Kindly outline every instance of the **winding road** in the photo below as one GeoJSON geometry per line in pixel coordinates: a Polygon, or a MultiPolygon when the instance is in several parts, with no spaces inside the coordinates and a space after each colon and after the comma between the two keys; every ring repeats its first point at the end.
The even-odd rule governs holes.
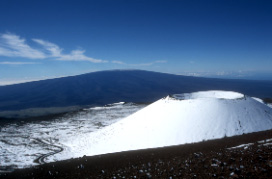
{"type": "Polygon", "coordinates": [[[36,141],[49,146],[52,147],[54,147],[58,149],[56,150],[55,150],[52,152],[45,154],[44,154],[40,156],[36,159],[33,161],[36,163],[42,164],[46,163],[45,160],[48,156],[54,155],[63,151],[65,149],[60,146],[53,144],[41,139],[36,138],[33,140],[37,140],[36,141]]]}

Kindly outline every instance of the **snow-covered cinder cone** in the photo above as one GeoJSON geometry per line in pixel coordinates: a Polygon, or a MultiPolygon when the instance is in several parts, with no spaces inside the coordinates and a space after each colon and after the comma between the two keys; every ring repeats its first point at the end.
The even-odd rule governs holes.
{"type": "Polygon", "coordinates": [[[126,118],[116,123],[91,134],[88,138],[78,141],[76,150],[80,153],[78,146],[83,145],[81,152],[84,155],[93,155],[140,149],[152,148],[190,143],[198,142],[211,139],[222,138],[226,136],[231,136],[272,129],[272,109],[257,100],[239,93],[226,91],[207,91],[200,92],[168,96],[154,103],[126,118]]]}

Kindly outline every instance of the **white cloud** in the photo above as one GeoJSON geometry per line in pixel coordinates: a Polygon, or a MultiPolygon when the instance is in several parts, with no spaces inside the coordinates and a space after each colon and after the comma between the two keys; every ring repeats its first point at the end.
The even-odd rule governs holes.
{"type": "Polygon", "coordinates": [[[9,33],[5,34],[1,34],[0,37],[0,56],[13,57],[19,57],[31,59],[44,59],[49,58],[57,60],[68,61],[87,61],[95,63],[103,63],[108,62],[104,60],[96,59],[89,57],[84,54],[86,52],[83,50],[74,50],[67,54],[62,53],[63,49],[61,48],[57,45],[53,43],[39,39],[31,39],[35,42],[43,47],[40,49],[36,49],[32,47],[27,44],[25,39],[19,37],[19,36],[12,34],[9,33]]]}
{"type": "Polygon", "coordinates": [[[84,53],[86,51],[82,50],[74,50],[69,54],[67,54],[63,55],[63,54],[57,58],[56,59],[56,60],[71,61],[89,61],[95,63],[105,63],[108,61],[97,59],[96,59],[89,57],[85,56],[84,53]]]}
{"type": "Polygon", "coordinates": [[[251,72],[249,71],[238,70],[236,71],[206,71],[190,72],[183,72],[178,74],[181,75],[190,76],[201,77],[205,77],[222,78],[242,78],[250,76],[251,72]]]}
{"type": "Polygon", "coordinates": [[[22,65],[33,64],[37,64],[39,63],[29,62],[18,62],[4,61],[5,62],[0,62],[0,65],[22,65]]]}
{"type": "Polygon", "coordinates": [[[190,64],[195,64],[195,61],[191,61],[193,60],[189,61],[190,64]]]}
{"type": "Polygon", "coordinates": [[[158,60],[156,61],[155,61],[147,63],[135,64],[131,64],[131,66],[151,66],[158,63],[167,63],[167,61],[163,60],[158,60]]]}
{"type": "Polygon", "coordinates": [[[26,44],[26,43],[25,39],[19,37],[19,36],[12,34],[8,33],[6,34],[1,34],[0,37],[0,54],[1,56],[14,57],[20,57],[34,59],[42,59],[46,57],[46,56],[43,52],[33,48],[26,44]]]}
{"type": "MultiPolygon", "coordinates": [[[[88,61],[94,63],[105,63],[109,61],[107,61],[86,56],[84,50],[73,50],[69,53],[63,53],[63,49],[57,45],[53,43],[40,39],[35,38],[31,40],[41,46],[41,48],[34,48],[30,46],[26,43],[26,40],[17,35],[9,33],[4,34],[0,34],[0,56],[13,57],[18,57],[32,59],[46,59],[48,58],[56,60],[65,61],[88,61]]],[[[110,62],[116,64],[132,66],[150,66],[159,63],[168,63],[164,60],[159,60],[151,62],[138,64],[128,64],[121,61],[115,61],[110,62]]],[[[1,64],[18,64],[16,65],[23,64],[32,64],[34,63],[22,62],[23,63],[15,62],[2,62],[1,64]]]]}
{"type": "Polygon", "coordinates": [[[113,63],[122,65],[135,66],[149,66],[159,63],[167,63],[167,61],[163,60],[159,60],[155,61],[146,63],[134,64],[128,64],[121,61],[110,61],[113,63]]]}
{"type": "Polygon", "coordinates": [[[84,56],[85,51],[83,50],[74,50],[69,54],[64,54],[62,53],[62,49],[58,46],[57,45],[50,42],[45,41],[40,39],[31,39],[35,42],[43,46],[46,50],[50,52],[50,56],[53,57],[57,57],[54,59],[58,60],[67,61],[89,61],[95,63],[104,63],[108,61],[106,61],[92,58],[85,55],[84,56]]]}
{"type": "Polygon", "coordinates": [[[119,64],[126,64],[124,62],[120,61],[111,61],[112,63],[119,64]]]}
{"type": "MultiPolygon", "coordinates": [[[[26,40],[17,35],[9,33],[4,34],[0,34],[0,56],[13,57],[18,57],[32,59],[46,59],[48,58],[56,60],[65,61],[88,61],[94,63],[105,63],[109,61],[98,59],[96,59],[86,56],[84,50],[73,50],[69,53],[63,53],[63,49],[57,45],[53,43],[40,39],[35,38],[31,40],[42,47],[38,49],[30,46],[26,43],[26,40]]],[[[164,60],[159,60],[151,62],[138,64],[128,64],[121,61],[115,61],[110,62],[116,64],[132,66],[150,66],[159,63],[168,63],[164,60]]],[[[8,64],[12,65],[27,64],[34,64],[27,62],[1,62],[0,64],[8,64]]]]}
{"type": "Polygon", "coordinates": [[[61,56],[62,49],[58,46],[55,44],[39,39],[31,39],[35,42],[41,45],[47,50],[50,52],[53,57],[57,57],[61,56]]]}
{"type": "Polygon", "coordinates": [[[154,63],[167,63],[167,61],[165,60],[158,60],[156,61],[152,62],[154,63]]]}

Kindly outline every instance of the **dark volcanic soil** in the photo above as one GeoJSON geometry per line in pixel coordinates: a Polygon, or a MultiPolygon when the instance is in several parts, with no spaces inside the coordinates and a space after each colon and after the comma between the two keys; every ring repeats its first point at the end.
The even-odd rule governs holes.
{"type": "Polygon", "coordinates": [[[255,133],[198,143],[154,149],[141,150],[102,155],[90,157],[85,157],[46,164],[27,169],[17,170],[11,173],[0,173],[0,178],[272,178],[272,130],[255,133]],[[242,144],[250,144],[233,148],[231,148],[242,144]]]}

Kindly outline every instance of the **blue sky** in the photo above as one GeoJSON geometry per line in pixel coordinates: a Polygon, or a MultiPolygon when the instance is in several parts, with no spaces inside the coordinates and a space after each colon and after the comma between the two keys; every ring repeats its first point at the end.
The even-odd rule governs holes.
{"type": "Polygon", "coordinates": [[[248,0],[198,0],[163,1],[157,0],[122,0],[73,1],[49,0],[40,1],[32,0],[1,0],[0,5],[0,83],[33,80],[80,74],[95,71],[115,69],[140,69],[177,74],[226,78],[238,78],[272,80],[272,2],[263,0],[252,1],[248,0]]]}

